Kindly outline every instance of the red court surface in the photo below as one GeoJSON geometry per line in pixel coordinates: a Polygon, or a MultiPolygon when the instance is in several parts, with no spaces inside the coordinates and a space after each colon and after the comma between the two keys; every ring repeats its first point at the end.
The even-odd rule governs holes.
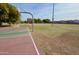
{"type": "Polygon", "coordinates": [[[7,28],[7,27],[6,28],[0,28],[0,55],[39,55],[39,53],[35,43],[31,35],[31,36],[29,31],[26,31],[26,29],[25,28],[16,28],[16,29],[15,28],[7,28]],[[17,34],[17,33],[21,32],[20,34],[22,34],[22,35],[17,34]],[[17,34],[18,36],[14,35],[17,34]],[[9,33],[11,31],[11,33],[9,33]],[[6,34],[7,36],[5,36],[6,34]],[[15,33],[15,34],[12,33],[15,33]],[[25,31],[25,33],[24,32],[25,31]],[[18,32],[16,33],[16,32],[18,32]],[[5,34],[3,35],[3,34],[5,34]],[[23,32],[23,33],[22,32],[23,32]]]}
{"type": "Polygon", "coordinates": [[[30,36],[20,36],[22,37],[9,38],[0,38],[0,55],[37,55],[37,53],[34,46],[30,36]]]}

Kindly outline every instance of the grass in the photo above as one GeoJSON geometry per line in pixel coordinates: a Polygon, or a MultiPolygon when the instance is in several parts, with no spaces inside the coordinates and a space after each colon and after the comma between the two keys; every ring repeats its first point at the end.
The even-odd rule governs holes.
{"type": "MultiPolygon", "coordinates": [[[[67,55],[74,55],[79,54],[79,25],[71,24],[35,24],[34,28],[34,32],[32,34],[36,44],[37,44],[38,49],[42,51],[44,54],[51,55],[51,54],[58,55],[64,55],[62,54],[67,55]]],[[[31,25],[25,25],[28,26],[31,30],[31,25]]]]}

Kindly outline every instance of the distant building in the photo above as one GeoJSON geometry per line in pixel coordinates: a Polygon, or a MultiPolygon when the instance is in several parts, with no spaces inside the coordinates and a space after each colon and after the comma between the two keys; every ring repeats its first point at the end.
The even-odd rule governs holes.
{"type": "Polygon", "coordinates": [[[27,18],[27,22],[30,23],[32,23],[32,18],[27,18]]]}
{"type": "Polygon", "coordinates": [[[74,20],[74,23],[79,24],[79,20],[74,20]]]}

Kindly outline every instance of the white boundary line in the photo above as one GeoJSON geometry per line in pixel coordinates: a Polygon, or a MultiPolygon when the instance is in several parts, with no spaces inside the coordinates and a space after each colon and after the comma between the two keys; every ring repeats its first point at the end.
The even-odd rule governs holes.
{"type": "Polygon", "coordinates": [[[34,46],[38,56],[39,54],[40,56],[40,54],[35,43],[30,31],[29,32],[29,28],[28,27],[28,31],[32,41],[34,46]]]}

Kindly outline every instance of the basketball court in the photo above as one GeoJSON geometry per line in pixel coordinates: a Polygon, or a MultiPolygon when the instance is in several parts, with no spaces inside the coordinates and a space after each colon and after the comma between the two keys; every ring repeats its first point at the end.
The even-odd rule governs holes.
{"type": "Polygon", "coordinates": [[[39,55],[39,52],[33,39],[31,33],[27,28],[21,27],[17,28],[7,27],[2,27],[4,28],[0,28],[0,55],[39,55]]]}

